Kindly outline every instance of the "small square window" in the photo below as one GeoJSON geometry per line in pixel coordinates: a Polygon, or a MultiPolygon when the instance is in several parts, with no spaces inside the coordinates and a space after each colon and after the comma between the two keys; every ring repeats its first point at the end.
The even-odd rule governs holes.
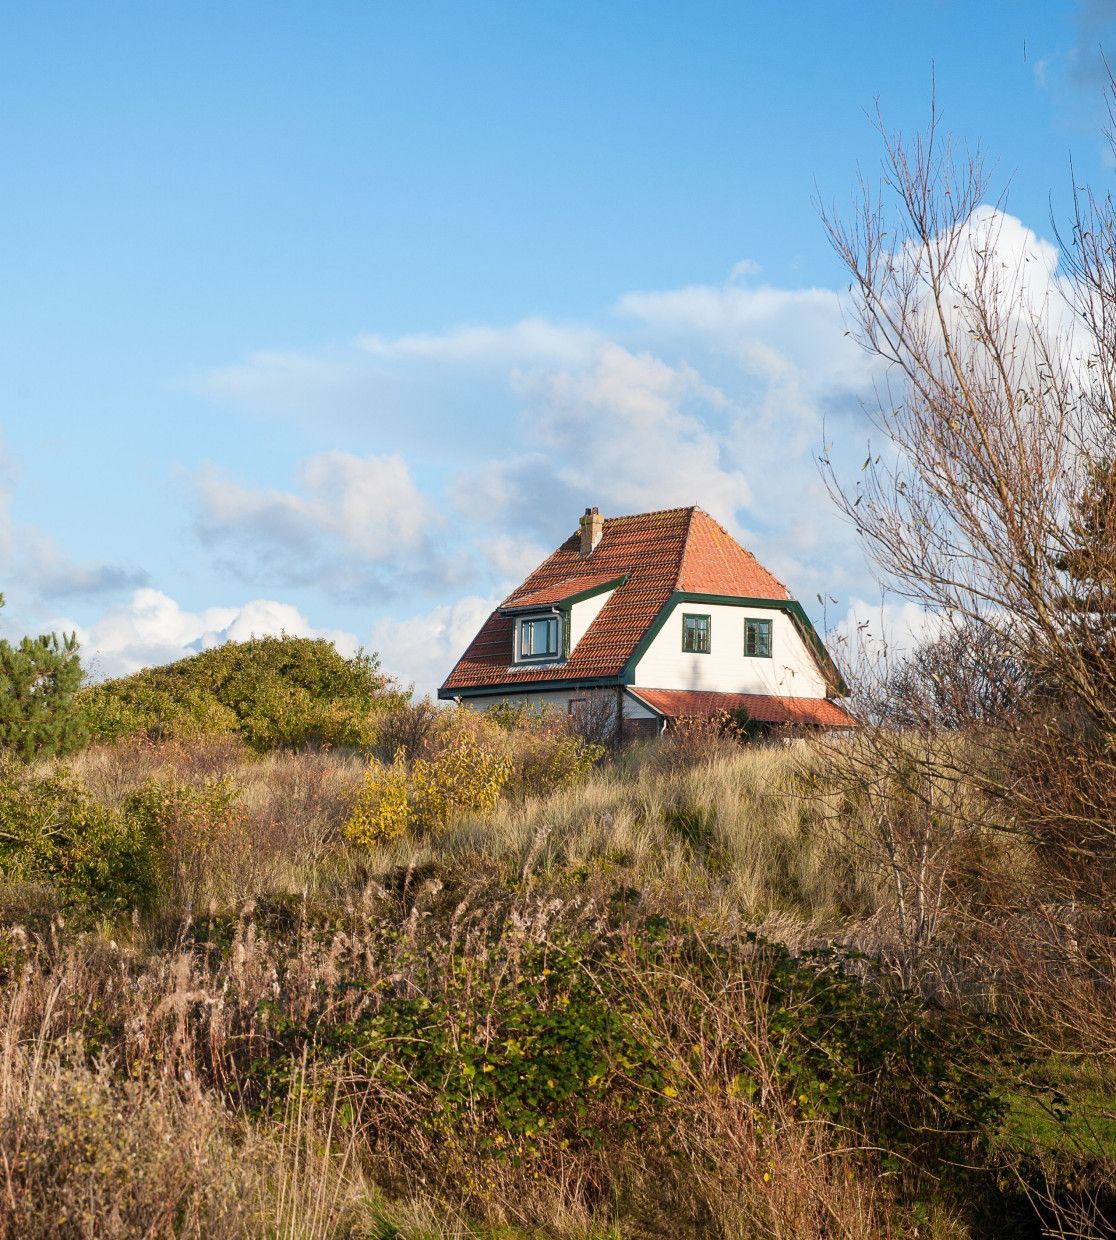
{"type": "Polygon", "coordinates": [[[772,624],[771,620],[762,619],[745,619],[744,652],[746,656],[755,657],[771,657],[771,636],[772,624]]]}
{"type": "Polygon", "coordinates": [[[558,619],[555,615],[543,617],[522,619],[519,624],[519,660],[529,660],[554,659],[558,657],[558,619]]]}
{"type": "Polygon", "coordinates": [[[682,645],[683,652],[700,653],[710,653],[711,620],[709,615],[695,615],[683,614],[682,645]]]}

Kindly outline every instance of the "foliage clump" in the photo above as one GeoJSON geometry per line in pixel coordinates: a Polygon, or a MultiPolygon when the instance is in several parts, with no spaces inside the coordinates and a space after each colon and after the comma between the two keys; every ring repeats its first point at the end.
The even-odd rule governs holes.
{"type": "Polygon", "coordinates": [[[103,742],[141,733],[155,739],[187,739],[233,733],[258,752],[281,747],[326,746],[369,748],[375,739],[379,717],[386,711],[401,707],[406,697],[380,669],[377,656],[363,651],[346,658],[327,640],[283,636],[231,642],[165,666],[151,668],[85,689],[82,696],[93,735],[103,742]]]}
{"type": "Polygon", "coordinates": [[[401,749],[390,765],[371,763],[359,796],[345,827],[345,835],[356,844],[389,843],[410,831],[420,833],[441,830],[462,813],[493,810],[510,775],[512,766],[505,755],[484,747],[474,738],[465,735],[431,758],[416,758],[409,769],[401,749]]]}
{"type": "Polygon", "coordinates": [[[72,775],[23,767],[10,758],[0,762],[0,869],[9,881],[51,884],[65,906],[96,914],[106,915],[148,906],[155,894],[157,871],[155,840],[139,818],[95,800],[72,775]]]}
{"type": "Polygon", "coordinates": [[[86,742],[88,735],[78,696],[83,674],[80,662],[76,634],[26,636],[16,645],[0,639],[0,748],[26,761],[63,755],[79,748],[86,742]]]}
{"type": "Polygon", "coordinates": [[[482,714],[466,709],[437,710],[424,702],[391,715],[384,732],[398,743],[389,761],[371,761],[359,797],[345,828],[346,837],[361,844],[392,841],[408,833],[439,832],[463,814],[492,811],[503,794],[516,799],[546,795],[586,775],[606,752],[605,747],[587,740],[571,728],[567,720],[553,712],[499,707],[482,714]]]}

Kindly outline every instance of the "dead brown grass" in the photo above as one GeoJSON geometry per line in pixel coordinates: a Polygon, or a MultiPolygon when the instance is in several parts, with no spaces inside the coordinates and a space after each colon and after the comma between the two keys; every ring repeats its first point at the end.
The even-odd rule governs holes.
{"type": "MultiPolygon", "coordinates": [[[[704,754],[637,749],[546,796],[523,795],[426,837],[357,850],[341,834],[361,781],[362,761],[331,752],[256,758],[232,744],[92,748],[73,763],[78,775],[101,799],[118,804],[148,785],[231,789],[235,813],[196,832],[186,820],[164,841],[169,866],[192,877],[164,893],[155,917],[74,934],[47,890],[8,890],[0,959],[6,994],[0,1068],[0,1162],[7,1177],[0,1236],[342,1236],[636,1238],[882,1237],[912,1235],[912,1214],[860,1134],[800,1116],[779,1084],[783,1046],[763,1024],[755,990],[738,977],[702,982],[618,958],[610,983],[629,997],[678,1086],[665,1123],[582,1151],[546,1146],[544,1158],[501,1160],[463,1138],[452,1157],[418,1120],[438,1099],[429,1083],[381,1081],[362,1059],[333,1058],[326,1076],[293,1049],[280,1108],[263,1098],[252,1064],[275,1060],[277,1021],[355,1024],[383,994],[428,993],[432,975],[466,986],[482,1007],[524,952],[559,932],[592,935],[619,901],[641,918],[661,915],[727,942],[755,929],[798,950],[838,940],[886,953],[899,945],[885,869],[853,845],[862,824],[842,814],[841,793],[809,787],[812,748],[715,746],[704,754]],[[744,1050],[753,1062],[760,1096],[736,1093],[729,1067],[744,1050]]],[[[928,1204],[917,1235],[956,1240],[971,1234],[950,1207],[928,1204]]]]}

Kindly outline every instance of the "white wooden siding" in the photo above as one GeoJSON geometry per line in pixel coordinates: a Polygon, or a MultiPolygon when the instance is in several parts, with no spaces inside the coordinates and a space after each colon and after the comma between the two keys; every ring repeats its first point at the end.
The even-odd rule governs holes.
{"type": "Polygon", "coordinates": [[[644,704],[625,693],[623,701],[623,714],[625,719],[656,719],[660,717],[644,704]]]}
{"type": "Polygon", "coordinates": [[[634,687],[697,690],[817,698],[827,696],[827,686],[815,660],[788,614],[780,610],[720,604],[678,602],[635,668],[634,687]],[[689,653],[682,651],[682,614],[707,615],[711,617],[709,654],[689,653]],[[744,623],[746,618],[765,619],[772,621],[772,658],[751,657],[744,655],[744,623]]]}
{"type": "Polygon", "coordinates": [[[490,696],[466,697],[461,700],[471,708],[482,712],[486,711],[498,703],[506,702],[515,705],[527,704],[534,708],[545,707],[567,711],[570,697],[585,696],[567,690],[532,693],[510,693],[506,694],[494,693],[490,696]]]}
{"type": "Polygon", "coordinates": [[[571,655],[579,642],[614,592],[614,588],[572,605],[569,618],[570,631],[569,638],[569,648],[571,655]]]}

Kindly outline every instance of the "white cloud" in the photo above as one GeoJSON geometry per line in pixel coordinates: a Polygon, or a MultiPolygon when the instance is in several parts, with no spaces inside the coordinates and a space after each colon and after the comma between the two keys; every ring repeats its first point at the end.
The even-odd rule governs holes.
{"type": "MultiPolygon", "coordinates": [[[[376,555],[384,545],[383,502],[392,484],[361,474],[355,464],[304,469],[298,489],[276,491],[225,482],[204,484],[201,532],[217,548],[233,547],[272,580],[313,582],[339,593],[357,583],[368,594],[393,589],[396,602],[419,590],[447,598],[460,589],[475,598],[505,592],[574,529],[583,506],[596,503],[607,515],[695,503],[715,514],[811,606],[815,593],[870,598],[874,581],[849,526],[839,520],[816,465],[825,440],[839,478],[855,478],[871,431],[863,411],[885,371],[850,336],[846,295],[827,288],[780,288],[757,282],[758,267],[745,259],[719,284],[628,292],[600,322],[571,323],[532,318],[506,325],[477,324],[395,337],[366,334],[340,348],[301,355],[261,355],[211,377],[224,395],[260,407],[262,391],[275,391],[277,410],[296,404],[317,423],[343,390],[353,435],[406,452],[424,485],[402,471],[393,481],[413,522],[394,534],[399,546],[414,542],[406,561],[433,566],[409,579],[376,555]]],[[[1057,250],[1011,217],[984,207],[972,217],[963,259],[992,244],[1019,285],[1025,313],[1056,313],[1057,250]]],[[[396,641],[427,682],[436,678],[392,620],[379,641],[388,664],[396,641]]],[[[441,623],[449,613],[436,608],[429,623],[441,623]]]]}
{"type": "Polygon", "coordinates": [[[500,601],[500,597],[486,598],[474,595],[461,598],[450,604],[437,606],[428,612],[399,619],[384,619],[373,627],[369,648],[380,652],[383,669],[405,684],[414,684],[417,696],[434,693],[489,615],[500,601]]]}
{"type": "Polygon", "coordinates": [[[730,272],[727,283],[732,284],[753,275],[758,275],[762,270],[761,265],[752,259],[745,258],[734,264],[730,272]]]}
{"type": "Polygon", "coordinates": [[[126,567],[118,564],[78,562],[69,557],[51,534],[35,527],[23,526],[18,531],[18,554],[11,558],[11,572],[18,584],[44,598],[94,597],[123,592],[147,584],[150,575],[144,570],[126,567]]]}
{"type": "Polygon", "coordinates": [[[892,602],[884,600],[874,604],[854,596],[849,602],[846,614],[829,635],[831,646],[847,666],[888,665],[911,654],[918,647],[941,636],[945,626],[941,616],[931,612],[912,601],[892,602]]]}
{"type": "Polygon", "coordinates": [[[419,490],[405,461],[398,455],[361,457],[337,451],[313,455],[298,471],[299,492],[244,486],[208,469],[195,478],[198,507],[196,530],[204,543],[222,553],[222,563],[244,579],[319,586],[337,594],[353,597],[443,571],[429,540],[438,516],[419,490]]]}
{"type": "MultiPolygon", "coordinates": [[[[617,302],[611,327],[530,319],[504,326],[478,325],[392,338],[366,334],[347,348],[298,359],[267,354],[211,377],[224,394],[258,406],[260,392],[284,384],[278,409],[291,400],[289,386],[302,387],[298,401],[317,418],[347,384],[351,406],[369,411],[362,424],[382,443],[388,407],[393,446],[407,440],[409,458],[424,464],[452,501],[439,532],[442,566],[453,565],[458,586],[488,593],[514,584],[572,529],[587,503],[617,513],[697,503],[713,513],[802,590],[827,587],[837,578],[864,581],[859,552],[835,522],[814,464],[825,417],[856,421],[856,453],[864,443],[857,401],[871,390],[872,368],[845,332],[841,297],[827,289],[787,290],[736,283],[758,270],[748,262],[738,265],[725,285],[628,294],[617,302]]],[[[339,593],[361,582],[366,592],[432,586],[445,592],[455,584],[440,570],[416,582],[387,582],[367,569],[360,536],[365,514],[336,502],[346,484],[320,489],[306,470],[297,491],[259,491],[211,477],[202,481],[201,535],[216,549],[238,553],[224,564],[252,580],[323,584],[339,593]]]]}
{"type": "Polygon", "coordinates": [[[146,570],[109,563],[78,561],[69,556],[51,533],[38,526],[17,522],[10,513],[15,487],[16,467],[0,441],[0,564],[6,588],[41,599],[102,596],[145,585],[149,579],[146,570]]]}
{"type": "Polygon", "coordinates": [[[601,341],[601,332],[584,324],[559,324],[540,318],[529,318],[506,327],[475,325],[458,327],[443,333],[421,333],[391,338],[368,333],[357,338],[357,347],[373,357],[392,359],[416,359],[469,366],[495,366],[504,368],[535,364],[571,365],[588,360],[601,341]]]}
{"type": "Polygon", "coordinates": [[[344,654],[352,654],[359,645],[355,636],[341,630],[315,629],[296,607],[286,603],[261,598],[235,607],[210,607],[198,612],[185,611],[174,599],[154,588],[137,589],[128,603],[114,608],[86,628],[61,618],[45,626],[54,631],[76,631],[81,643],[83,663],[97,678],[126,675],[145,666],[169,662],[229,641],[241,641],[253,636],[276,636],[323,637],[333,641],[344,654]]]}
{"type": "Polygon", "coordinates": [[[314,400],[327,407],[360,398],[361,376],[354,366],[350,349],[342,348],[316,352],[293,350],[267,350],[253,352],[242,360],[212,369],[194,384],[205,393],[229,399],[239,404],[263,409],[269,413],[282,412],[296,415],[308,412],[307,400],[314,400]]]}
{"type": "Polygon", "coordinates": [[[565,526],[585,504],[596,504],[606,511],[621,512],[678,506],[696,502],[734,526],[737,511],[751,502],[747,476],[727,459],[715,423],[727,411],[728,399],[690,366],[671,366],[648,352],[635,353],[613,342],[602,346],[590,365],[580,369],[539,372],[520,382],[527,402],[522,422],[543,453],[534,459],[537,472],[550,474],[571,499],[560,515],[565,526]]]}

